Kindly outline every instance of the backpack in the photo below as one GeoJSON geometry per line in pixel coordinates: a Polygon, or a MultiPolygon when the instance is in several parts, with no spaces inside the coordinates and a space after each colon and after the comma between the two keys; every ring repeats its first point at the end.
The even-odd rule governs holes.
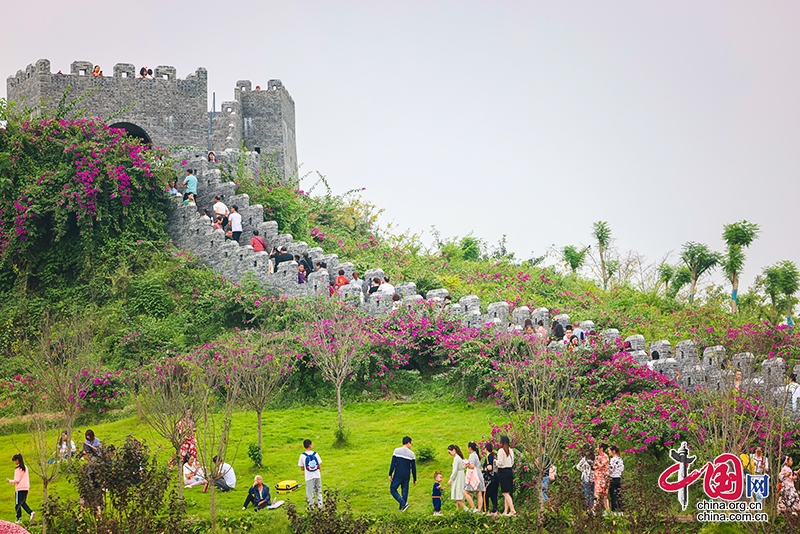
{"type": "Polygon", "coordinates": [[[319,464],[316,453],[308,453],[304,452],[305,460],[305,470],[309,472],[319,471],[319,464]]]}
{"type": "Polygon", "coordinates": [[[551,464],[551,465],[548,471],[548,477],[550,481],[554,481],[556,479],[557,475],[557,469],[555,465],[556,464],[551,464]]]}

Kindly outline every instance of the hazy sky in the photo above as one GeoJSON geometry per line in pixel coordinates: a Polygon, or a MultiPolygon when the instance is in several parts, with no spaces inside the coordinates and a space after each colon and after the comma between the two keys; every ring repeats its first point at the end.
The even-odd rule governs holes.
{"type": "Polygon", "coordinates": [[[742,219],[759,222],[764,232],[750,250],[744,289],[763,266],[787,258],[800,263],[797,207],[800,184],[800,2],[673,1],[669,2],[584,2],[424,1],[257,2],[53,0],[7,4],[0,27],[0,72],[9,75],[42,57],[51,59],[53,71],[68,71],[72,60],[93,61],[109,73],[116,62],[175,66],[181,79],[201,65],[209,70],[209,90],[216,92],[218,102],[232,99],[236,80],[247,79],[262,85],[270,78],[280,78],[296,102],[298,156],[304,171],[322,171],[337,191],[366,186],[365,197],[386,208],[386,219],[413,231],[428,231],[433,224],[445,235],[473,234],[492,244],[507,233],[509,248],[525,259],[554,245],[589,243],[592,221],[608,220],[621,249],[637,249],[654,260],[692,239],[722,250],[722,224],[742,219]]]}

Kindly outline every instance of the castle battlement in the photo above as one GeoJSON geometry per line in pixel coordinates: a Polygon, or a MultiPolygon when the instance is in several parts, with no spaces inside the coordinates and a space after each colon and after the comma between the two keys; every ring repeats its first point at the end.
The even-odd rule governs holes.
{"type": "Polygon", "coordinates": [[[296,178],[298,166],[295,132],[295,103],[280,79],[269,80],[261,90],[255,91],[250,80],[239,80],[234,88],[233,100],[224,102],[219,111],[208,109],[207,69],[200,67],[180,80],[175,66],[159,65],[153,69],[153,79],[143,79],[138,76],[139,69],[131,63],[118,63],[102,76],[91,76],[95,65],[89,61],[73,61],[68,73],[52,73],[50,60],[41,59],[6,79],[8,100],[23,101],[30,106],[43,103],[53,107],[68,89],[72,99],[84,95],[80,105],[92,117],[115,117],[109,125],[127,130],[129,134],[164,148],[183,146],[219,152],[228,149],[237,149],[242,145],[271,159],[273,164],[286,179],[296,178]]]}

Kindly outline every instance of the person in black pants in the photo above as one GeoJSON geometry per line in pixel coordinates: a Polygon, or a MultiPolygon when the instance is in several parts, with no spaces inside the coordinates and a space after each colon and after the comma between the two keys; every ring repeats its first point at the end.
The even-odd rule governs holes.
{"type": "Polygon", "coordinates": [[[392,458],[389,471],[390,491],[391,495],[398,501],[400,511],[406,511],[409,506],[408,502],[409,482],[412,477],[415,486],[417,476],[416,469],[415,454],[411,451],[412,443],[411,437],[405,436],[402,440],[402,446],[395,449],[392,458]],[[398,492],[399,487],[403,493],[398,492]]]}
{"type": "Polygon", "coordinates": [[[483,467],[483,475],[486,488],[486,497],[485,502],[487,509],[489,515],[494,516],[498,515],[497,507],[499,483],[496,476],[495,455],[493,451],[493,444],[487,443],[485,447],[487,454],[483,467]],[[489,510],[489,504],[491,501],[491,510],[489,510]]]}
{"type": "Polygon", "coordinates": [[[263,484],[263,480],[260,475],[255,477],[253,486],[250,487],[248,491],[248,495],[242,509],[245,510],[252,501],[255,511],[258,511],[271,505],[271,500],[269,487],[263,484]]]}
{"type": "Polygon", "coordinates": [[[621,475],[624,469],[624,464],[620,456],[620,450],[617,445],[612,445],[609,449],[611,453],[611,458],[609,464],[609,470],[610,484],[609,489],[611,504],[611,509],[612,513],[621,513],[621,475]]]}
{"type": "Polygon", "coordinates": [[[24,463],[22,454],[16,454],[11,458],[15,464],[14,479],[7,479],[7,482],[15,485],[15,500],[16,522],[18,525],[21,521],[21,512],[23,510],[30,515],[30,519],[32,522],[35,514],[26,502],[30,486],[29,473],[24,463]]]}

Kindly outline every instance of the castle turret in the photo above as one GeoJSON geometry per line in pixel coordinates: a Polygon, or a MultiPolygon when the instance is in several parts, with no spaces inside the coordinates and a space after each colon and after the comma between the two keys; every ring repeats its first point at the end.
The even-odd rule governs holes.
{"type": "Polygon", "coordinates": [[[213,111],[209,122],[207,76],[206,68],[199,68],[184,79],[179,79],[173,66],[156,66],[152,78],[140,78],[134,64],[118,63],[110,69],[111,76],[93,76],[94,63],[86,61],[74,61],[68,74],[52,73],[50,60],[42,59],[7,79],[7,93],[9,100],[24,101],[31,106],[43,103],[51,107],[55,106],[66,90],[70,90],[70,99],[84,97],[79,106],[91,117],[113,117],[109,125],[126,129],[128,133],[164,148],[180,146],[221,151],[240,148],[242,142],[248,150],[257,151],[269,158],[285,179],[297,179],[298,164],[295,137],[295,103],[280,80],[270,80],[263,89],[253,90],[250,80],[237,82],[233,100],[222,104],[220,111],[213,111]]]}

